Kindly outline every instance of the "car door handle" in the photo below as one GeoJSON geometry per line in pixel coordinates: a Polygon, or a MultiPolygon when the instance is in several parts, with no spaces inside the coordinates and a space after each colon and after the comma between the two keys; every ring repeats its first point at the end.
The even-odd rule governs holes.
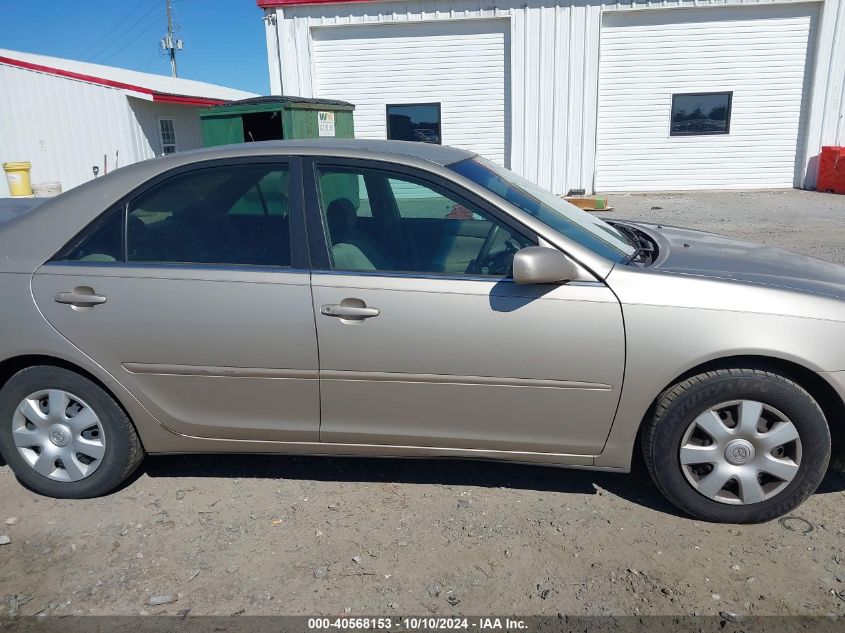
{"type": "Polygon", "coordinates": [[[97,295],[92,292],[81,292],[78,288],[70,292],[60,292],[55,295],[55,300],[57,303],[68,304],[75,306],[92,306],[106,303],[107,299],[105,296],[97,295]]]}
{"type": "Polygon", "coordinates": [[[379,316],[380,312],[378,308],[364,306],[360,306],[337,304],[329,304],[321,306],[321,314],[328,316],[341,318],[362,319],[379,316]]]}

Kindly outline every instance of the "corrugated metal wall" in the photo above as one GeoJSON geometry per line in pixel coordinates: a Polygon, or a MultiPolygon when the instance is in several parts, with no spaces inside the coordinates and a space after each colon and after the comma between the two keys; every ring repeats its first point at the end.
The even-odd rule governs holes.
{"type": "MultiPolygon", "coordinates": [[[[736,5],[772,5],[771,0],[665,0],[636,2],[632,0],[608,4],[579,0],[560,6],[538,0],[489,2],[485,0],[397,0],[382,2],[309,5],[267,10],[266,25],[272,92],[313,96],[312,28],[340,24],[370,24],[440,20],[509,18],[511,29],[511,168],[559,194],[576,187],[591,191],[594,183],[601,20],[603,12],[736,5]]],[[[812,162],[821,144],[845,143],[845,88],[843,82],[845,68],[845,0],[825,0],[819,31],[819,50],[825,52],[815,69],[806,155],[812,172],[812,162]]]]}
{"type": "Polygon", "coordinates": [[[826,0],[821,8],[819,27],[817,37],[818,42],[807,139],[805,188],[814,188],[816,180],[818,155],[821,147],[827,145],[845,145],[845,0],[826,0]]]}
{"type": "MultiPolygon", "coordinates": [[[[114,168],[117,151],[119,164],[124,165],[160,154],[157,116],[174,116],[179,150],[201,147],[202,141],[198,115],[195,107],[157,103],[129,97],[120,90],[0,64],[0,162],[15,161],[32,162],[31,179],[33,183],[56,181],[66,190],[93,178],[92,166],[97,165],[103,174],[105,154],[110,170],[114,168]]],[[[0,197],[9,196],[6,178],[0,173],[0,197]]]]}
{"type": "MultiPolygon", "coordinates": [[[[130,134],[130,124],[125,95],[121,91],[4,65],[0,67],[0,161],[28,161],[32,162],[31,179],[33,183],[59,181],[65,190],[93,178],[92,165],[98,165],[102,174],[104,153],[112,166],[116,151],[128,159],[134,155],[130,134]]],[[[0,188],[0,196],[9,195],[4,176],[0,188]]]]}
{"type": "Polygon", "coordinates": [[[601,7],[597,5],[575,4],[569,6],[538,7],[529,5],[525,10],[512,9],[514,83],[513,114],[513,165],[521,175],[557,193],[564,193],[573,188],[592,189],[594,159],[595,155],[596,105],[601,7]]]}

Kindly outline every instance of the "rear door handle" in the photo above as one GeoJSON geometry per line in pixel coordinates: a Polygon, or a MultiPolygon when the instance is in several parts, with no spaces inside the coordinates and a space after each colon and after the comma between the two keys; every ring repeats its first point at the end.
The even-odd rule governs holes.
{"type": "Polygon", "coordinates": [[[364,319],[379,316],[380,312],[378,308],[364,306],[360,306],[337,304],[329,304],[321,306],[321,314],[327,316],[347,319],[364,319]]]}
{"type": "Polygon", "coordinates": [[[57,303],[68,304],[75,306],[83,306],[87,307],[106,303],[107,297],[95,294],[91,289],[89,293],[80,288],[77,288],[70,292],[60,292],[56,294],[54,299],[57,303]]]}

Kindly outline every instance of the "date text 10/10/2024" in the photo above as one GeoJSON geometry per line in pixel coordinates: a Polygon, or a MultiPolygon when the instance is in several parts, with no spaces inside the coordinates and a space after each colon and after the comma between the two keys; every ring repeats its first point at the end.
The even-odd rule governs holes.
{"type": "Polygon", "coordinates": [[[479,617],[475,618],[455,617],[404,617],[400,618],[382,617],[322,617],[318,618],[308,618],[308,630],[329,630],[333,629],[348,630],[389,630],[420,631],[427,630],[431,631],[444,630],[486,630],[519,631],[527,629],[527,625],[524,620],[498,617],[479,617]]]}

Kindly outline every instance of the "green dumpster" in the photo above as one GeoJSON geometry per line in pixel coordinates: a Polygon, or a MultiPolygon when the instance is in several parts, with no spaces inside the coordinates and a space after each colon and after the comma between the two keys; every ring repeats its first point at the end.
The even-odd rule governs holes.
{"type": "Polygon", "coordinates": [[[266,96],[231,102],[200,111],[200,117],[205,147],[237,143],[270,140],[316,138],[320,137],[349,138],[354,136],[353,117],[354,105],[343,101],[282,96],[266,96]]]}

